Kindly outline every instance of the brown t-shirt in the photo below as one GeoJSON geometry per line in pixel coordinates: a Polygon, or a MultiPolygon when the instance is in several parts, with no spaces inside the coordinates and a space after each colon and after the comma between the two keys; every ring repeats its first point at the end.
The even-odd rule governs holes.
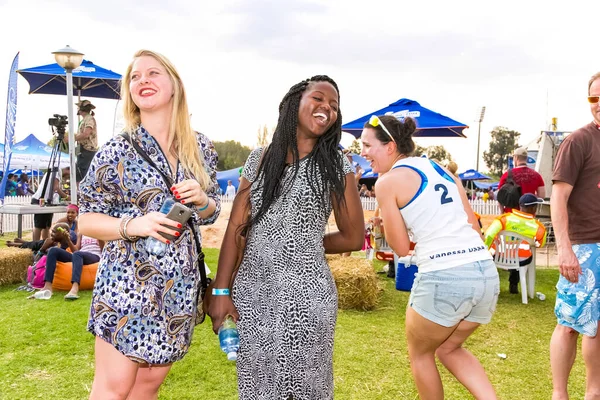
{"type": "Polygon", "coordinates": [[[574,186],[567,204],[569,223],[569,236],[573,244],[600,243],[600,129],[592,122],[569,135],[560,145],[555,162],[552,178],[553,182],[561,181],[574,186]]]}

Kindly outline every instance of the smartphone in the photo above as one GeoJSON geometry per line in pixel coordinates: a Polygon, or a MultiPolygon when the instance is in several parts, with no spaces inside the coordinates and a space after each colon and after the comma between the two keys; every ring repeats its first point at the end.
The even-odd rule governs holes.
{"type": "MultiPolygon", "coordinates": [[[[173,229],[182,233],[185,229],[186,224],[192,213],[192,210],[187,207],[186,206],[176,202],[173,205],[170,210],[166,216],[170,220],[178,222],[183,226],[179,229],[166,225],[162,225],[170,229],[173,229]]],[[[174,241],[177,237],[163,232],[159,232],[163,237],[170,241],[174,241]]]]}

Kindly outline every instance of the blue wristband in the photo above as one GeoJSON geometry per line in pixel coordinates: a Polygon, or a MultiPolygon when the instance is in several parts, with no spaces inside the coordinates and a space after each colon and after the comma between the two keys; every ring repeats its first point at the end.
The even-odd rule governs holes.
{"type": "Polygon", "coordinates": [[[212,291],[212,295],[215,296],[229,296],[230,294],[230,290],[227,288],[221,289],[213,288],[212,291]]]}
{"type": "Polygon", "coordinates": [[[210,201],[210,198],[207,197],[207,201],[206,205],[202,207],[197,209],[199,211],[203,211],[207,209],[209,205],[210,201]]]}

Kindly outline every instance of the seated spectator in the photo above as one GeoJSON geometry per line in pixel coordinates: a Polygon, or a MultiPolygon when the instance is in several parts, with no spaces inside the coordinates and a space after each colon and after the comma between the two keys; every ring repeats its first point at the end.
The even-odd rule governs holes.
{"type": "Polygon", "coordinates": [[[359,196],[362,197],[370,197],[366,195],[369,191],[367,186],[365,185],[367,184],[362,184],[360,187],[359,192],[359,196]]]}
{"type": "MultiPolygon", "coordinates": [[[[67,205],[67,215],[56,222],[56,224],[62,223],[66,224],[66,228],[70,235],[71,241],[76,242],[78,233],[77,223],[77,219],[79,210],[77,206],[73,204],[67,205]]],[[[21,238],[15,238],[14,241],[7,241],[6,244],[9,247],[13,247],[28,248],[33,250],[34,252],[39,250],[41,248],[45,241],[44,239],[40,240],[26,241],[21,238]]]]}
{"type": "Polygon", "coordinates": [[[58,220],[57,223],[63,222],[68,224],[71,237],[71,241],[75,242],[77,241],[78,231],[78,221],[77,221],[79,210],[78,206],[74,204],[69,204],[67,207],[66,217],[64,217],[58,220]]]}
{"type": "MultiPolygon", "coordinates": [[[[514,232],[535,240],[536,246],[541,248],[545,245],[547,233],[545,227],[535,217],[537,205],[542,203],[544,199],[538,198],[532,194],[524,194],[519,201],[520,210],[513,209],[511,213],[506,213],[496,218],[488,228],[485,233],[485,243],[489,250],[493,245],[494,240],[500,231],[505,230],[514,232]]],[[[532,262],[532,252],[528,243],[525,242],[520,245],[519,250],[520,265],[525,266],[532,262]]],[[[518,294],[519,273],[518,270],[511,270],[509,278],[509,290],[511,294],[518,294]]]]}
{"type": "Polygon", "coordinates": [[[22,173],[17,184],[17,189],[16,189],[18,197],[19,196],[23,196],[32,195],[35,193],[30,186],[29,182],[29,178],[27,174],[26,173],[22,173]]]}
{"type": "Polygon", "coordinates": [[[61,231],[59,235],[62,244],[63,242],[71,252],[59,247],[51,248],[48,252],[46,263],[46,269],[44,277],[45,284],[39,293],[43,291],[49,292],[49,294],[43,295],[39,294],[33,298],[49,299],[52,295],[52,284],[56,268],[57,262],[72,262],[72,276],[71,280],[72,286],[68,294],[64,296],[65,300],[75,300],[79,298],[78,294],[82,271],[85,266],[99,262],[102,250],[104,246],[104,242],[87,236],[78,235],[76,245],[71,241],[70,236],[61,231]]]}
{"type": "Polygon", "coordinates": [[[62,222],[59,223],[57,223],[52,227],[50,237],[44,240],[30,241],[25,241],[21,238],[17,238],[13,241],[7,241],[6,244],[9,247],[17,247],[27,249],[31,249],[35,253],[45,254],[48,249],[55,246],[59,245],[66,247],[60,240],[61,235],[58,234],[62,228],[64,230],[69,233],[69,224],[62,222]]]}

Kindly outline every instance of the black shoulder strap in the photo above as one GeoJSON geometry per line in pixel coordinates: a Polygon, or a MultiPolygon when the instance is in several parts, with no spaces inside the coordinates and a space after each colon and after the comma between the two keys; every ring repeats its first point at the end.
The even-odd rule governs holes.
{"type": "MultiPolygon", "coordinates": [[[[168,188],[172,187],[173,183],[172,179],[162,172],[153,161],[134,139],[133,141],[127,132],[122,132],[120,135],[131,144],[140,156],[145,159],[145,161],[161,175],[168,188]]],[[[187,221],[192,233],[198,252],[198,268],[200,273],[202,286],[205,290],[209,282],[208,282],[204,265],[204,254],[201,245],[197,236],[195,228],[191,219],[187,221]]]]}
{"type": "Polygon", "coordinates": [[[509,169],[507,177],[507,182],[510,182],[514,184],[515,183],[513,177],[513,173],[512,169],[513,168],[509,169]]]}

